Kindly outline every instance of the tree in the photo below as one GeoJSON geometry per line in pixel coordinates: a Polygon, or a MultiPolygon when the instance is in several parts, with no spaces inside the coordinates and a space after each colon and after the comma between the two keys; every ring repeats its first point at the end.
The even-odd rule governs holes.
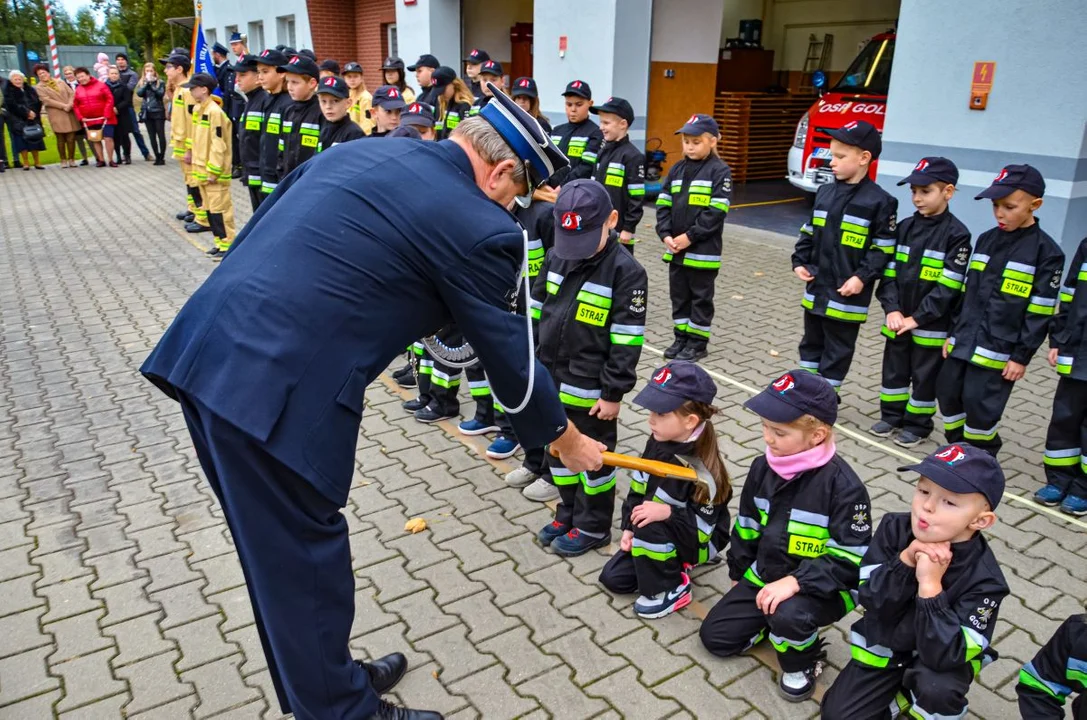
{"type": "MultiPolygon", "coordinates": [[[[21,42],[31,46],[48,47],[48,35],[43,0],[0,0],[0,44],[15,44],[21,42]]],[[[89,44],[98,44],[102,38],[95,17],[90,8],[81,8],[74,21],[60,2],[53,1],[54,27],[58,44],[80,45],[89,44]]]]}
{"type": "Polygon", "coordinates": [[[105,12],[107,18],[105,30],[107,42],[116,42],[127,46],[146,60],[152,60],[167,53],[172,47],[169,27],[166,23],[167,18],[190,17],[194,16],[194,6],[191,0],[94,0],[95,9],[105,12]]]}

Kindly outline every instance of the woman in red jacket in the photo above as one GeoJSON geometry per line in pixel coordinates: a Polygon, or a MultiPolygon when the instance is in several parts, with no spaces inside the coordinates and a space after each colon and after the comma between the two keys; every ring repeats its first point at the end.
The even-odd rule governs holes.
{"type": "Polygon", "coordinates": [[[78,85],[76,89],[72,109],[80,123],[90,130],[102,128],[102,143],[91,142],[97,161],[97,167],[103,167],[107,164],[104,158],[108,159],[110,167],[117,167],[117,163],[113,162],[114,143],[113,138],[117,121],[113,96],[108,87],[90,74],[84,66],[75,69],[75,74],[78,85]]]}

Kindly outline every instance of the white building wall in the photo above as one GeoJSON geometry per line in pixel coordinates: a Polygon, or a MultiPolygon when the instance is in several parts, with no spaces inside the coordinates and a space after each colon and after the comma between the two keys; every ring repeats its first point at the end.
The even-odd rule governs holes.
{"type": "MultiPolygon", "coordinates": [[[[422,54],[427,53],[435,55],[441,63],[460,71],[462,67],[461,32],[461,0],[418,0],[414,6],[397,3],[396,10],[398,51],[407,65],[411,65],[422,54]]],[[[507,27],[506,47],[509,46],[507,27]]]]}
{"type": "MultiPolygon", "coordinates": [[[[279,19],[294,16],[295,49],[312,47],[306,0],[207,0],[203,6],[202,16],[205,30],[214,30],[215,39],[229,48],[230,27],[236,26],[241,34],[249,34],[251,24],[263,23],[264,46],[273,47],[278,44],[287,44],[288,38],[280,38],[283,23],[279,19]]],[[[251,37],[249,49],[255,53],[266,48],[255,46],[256,39],[251,37]]]]}

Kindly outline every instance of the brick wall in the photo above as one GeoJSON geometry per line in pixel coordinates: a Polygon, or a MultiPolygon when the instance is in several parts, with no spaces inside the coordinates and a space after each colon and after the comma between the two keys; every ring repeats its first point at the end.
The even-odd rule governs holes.
{"type": "MultiPolygon", "coordinates": [[[[382,83],[380,68],[384,60],[386,43],[383,26],[395,22],[395,0],[307,0],[308,12],[315,53],[320,61],[329,58],[336,59],[341,65],[350,61],[358,61],[363,67],[367,85],[371,91],[382,83]]],[[[413,57],[405,62],[413,62],[413,57]]]]}
{"type": "MultiPolygon", "coordinates": [[[[354,28],[357,45],[357,59],[363,67],[368,88],[372,91],[383,83],[380,68],[384,61],[386,41],[382,25],[396,23],[395,0],[354,0],[355,12],[355,24],[354,28]]],[[[415,58],[405,60],[406,65],[412,63],[415,58]]]]}

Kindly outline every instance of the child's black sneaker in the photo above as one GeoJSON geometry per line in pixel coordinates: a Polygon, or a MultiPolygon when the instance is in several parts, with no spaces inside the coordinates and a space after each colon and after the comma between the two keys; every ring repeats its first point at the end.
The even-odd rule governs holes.
{"type": "Polygon", "coordinates": [[[904,430],[895,437],[893,442],[900,447],[909,448],[913,447],[919,444],[924,438],[916,434],[909,430],[904,430]]]}
{"type": "Polygon", "coordinates": [[[663,354],[666,359],[675,359],[683,349],[686,344],[686,338],[681,337],[677,337],[673,343],[669,347],[664,350],[663,354]]]}
{"type": "Polygon", "coordinates": [[[414,399],[406,401],[402,403],[402,408],[406,411],[413,414],[425,408],[429,404],[430,400],[429,396],[421,395],[414,399]]]}
{"type": "Polygon", "coordinates": [[[393,372],[392,377],[395,382],[401,387],[406,388],[413,388],[417,386],[417,382],[411,363],[407,363],[399,369],[393,372]]]}
{"type": "Polygon", "coordinates": [[[678,354],[675,359],[686,362],[696,362],[706,357],[708,353],[705,345],[698,343],[687,343],[678,354]]]}
{"type": "Polygon", "coordinates": [[[430,424],[457,417],[457,415],[445,412],[429,405],[428,406],[418,410],[414,414],[415,419],[420,422],[430,424]]]}
{"type": "Polygon", "coordinates": [[[606,533],[601,537],[594,537],[580,532],[576,527],[565,534],[553,540],[550,546],[553,553],[561,556],[572,557],[581,555],[595,548],[606,546],[610,543],[610,535],[606,533]]]}
{"type": "Polygon", "coordinates": [[[555,520],[542,528],[537,535],[537,540],[545,547],[550,546],[556,538],[566,535],[571,530],[570,526],[561,523],[555,520]]]}
{"type": "Polygon", "coordinates": [[[894,432],[895,427],[888,423],[880,419],[869,428],[868,432],[872,435],[883,438],[889,437],[894,432]]]}
{"type": "Polygon", "coordinates": [[[818,662],[815,666],[798,672],[781,672],[779,679],[779,692],[783,698],[790,702],[800,703],[808,699],[814,694],[816,678],[821,670],[821,666],[818,662]]]}

